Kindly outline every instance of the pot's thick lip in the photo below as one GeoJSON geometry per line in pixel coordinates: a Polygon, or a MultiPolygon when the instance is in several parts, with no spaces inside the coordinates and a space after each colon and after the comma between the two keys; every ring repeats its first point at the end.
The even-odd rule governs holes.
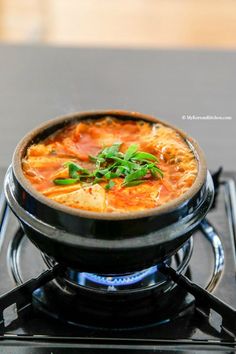
{"type": "Polygon", "coordinates": [[[207,170],[206,162],[204,154],[197,142],[193,138],[189,137],[186,133],[172,125],[152,116],[136,112],[131,112],[123,110],[93,110],[95,111],[78,112],[58,117],[43,123],[27,134],[18,144],[14,152],[12,162],[13,172],[17,180],[26,192],[43,204],[64,213],[85,218],[107,220],[118,220],[135,219],[153,216],[157,216],[171,212],[177,209],[194,196],[201,188],[206,180],[207,170]],[[71,208],[56,202],[42,195],[34,189],[24,175],[22,168],[22,158],[27,148],[41,132],[47,129],[64,122],[65,125],[77,120],[89,118],[94,119],[108,115],[120,118],[124,117],[134,119],[138,119],[156,123],[160,123],[176,130],[183,138],[192,150],[198,162],[198,173],[195,181],[189,190],[177,198],[172,201],[168,202],[161,206],[154,208],[136,212],[132,211],[123,213],[119,212],[95,212],[71,208]]]}

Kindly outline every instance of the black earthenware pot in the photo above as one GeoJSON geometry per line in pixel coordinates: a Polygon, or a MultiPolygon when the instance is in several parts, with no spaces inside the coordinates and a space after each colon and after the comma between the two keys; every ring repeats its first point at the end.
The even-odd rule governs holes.
{"type": "Polygon", "coordinates": [[[192,187],[180,197],[159,207],[143,211],[119,213],[100,213],[74,209],[55,202],[43,196],[34,190],[23,174],[21,162],[29,145],[39,141],[59,129],[71,123],[88,118],[94,119],[106,116],[135,120],[140,119],[151,122],[160,122],[165,125],[169,125],[153,117],[138,113],[122,111],[100,111],[96,112],[77,113],[54,119],[40,126],[27,135],[18,145],[14,154],[12,164],[9,168],[5,178],[5,192],[9,206],[18,218],[26,234],[40,250],[64,265],[83,271],[110,274],[124,273],[143,269],[162,261],[177,251],[190,236],[204,217],[209,209],[213,199],[214,189],[211,176],[207,170],[204,156],[198,144],[184,133],[174,127],[182,136],[193,151],[198,162],[198,175],[192,187]]]}

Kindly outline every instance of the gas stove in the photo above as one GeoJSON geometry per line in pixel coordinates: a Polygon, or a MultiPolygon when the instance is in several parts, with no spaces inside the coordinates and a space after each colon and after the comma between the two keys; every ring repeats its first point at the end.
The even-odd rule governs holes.
{"type": "MultiPolygon", "coordinates": [[[[186,286],[181,286],[181,282],[171,277],[158,265],[134,273],[118,274],[94,274],[76,271],[68,268],[62,269],[51,259],[39,251],[24,234],[17,219],[6,206],[3,193],[1,199],[0,215],[1,219],[0,254],[0,345],[6,353],[51,353],[56,354],[63,353],[108,353],[132,351],[136,353],[169,353],[173,351],[190,352],[209,352],[213,351],[236,352],[236,336],[234,331],[227,330],[227,326],[221,326],[222,317],[212,309],[209,313],[204,299],[199,302],[200,297],[192,296],[195,283],[236,309],[236,196],[235,191],[236,173],[224,173],[215,177],[217,192],[213,206],[200,227],[175,255],[165,261],[166,266],[173,270],[175,275],[179,274],[191,280],[188,293],[186,286]]],[[[230,321],[236,321],[236,317],[231,311],[230,321]]],[[[223,312],[223,323],[227,318],[227,311],[223,312]]],[[[1,181],[6,171],[1,169],[1,181]]]]}

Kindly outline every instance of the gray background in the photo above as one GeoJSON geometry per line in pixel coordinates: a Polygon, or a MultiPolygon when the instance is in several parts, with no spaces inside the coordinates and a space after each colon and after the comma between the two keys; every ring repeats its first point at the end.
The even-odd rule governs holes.
{"type": "Polygon", "coordinates": [[[75,111],[106,108],[126,109],[151,114],[168,121],[183,129],[198,140],[205,151],[210,169],[214,169],[221,165],[228,170],[236,170],[235,159],[236,143],[235,139],[236,129],[235,81],[236,75],[236,52],[168,50],[141,50],[64,48],[28,46],[14,46],[0,45],[0,166],[6,166],[10,163],[12,153],[16,144],[24,134],[40,123],[53,117],[75,111]],[[231,116],[233,120],[227,121],[197,121],[183,120],[182,115],[191,115],[204,116],[208,115],[231,116]]]}

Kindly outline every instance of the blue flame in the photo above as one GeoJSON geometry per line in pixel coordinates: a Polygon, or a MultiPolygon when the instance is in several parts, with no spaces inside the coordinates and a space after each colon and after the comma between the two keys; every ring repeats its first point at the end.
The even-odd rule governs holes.
{"type": "Polygon", "coordinates": [[[78,273],[78,280],[77,280],[80,285],[84,285],[88,280],[99,285],[115,287],[128,286],[136,283],[141,281],[148,276],[149,276],[157,272],[157,266],[154,266],[139,272],[131,273],[133,274],[115,275],[106,276],[102,275],[99,275],[91,273],[78,273]]]}

